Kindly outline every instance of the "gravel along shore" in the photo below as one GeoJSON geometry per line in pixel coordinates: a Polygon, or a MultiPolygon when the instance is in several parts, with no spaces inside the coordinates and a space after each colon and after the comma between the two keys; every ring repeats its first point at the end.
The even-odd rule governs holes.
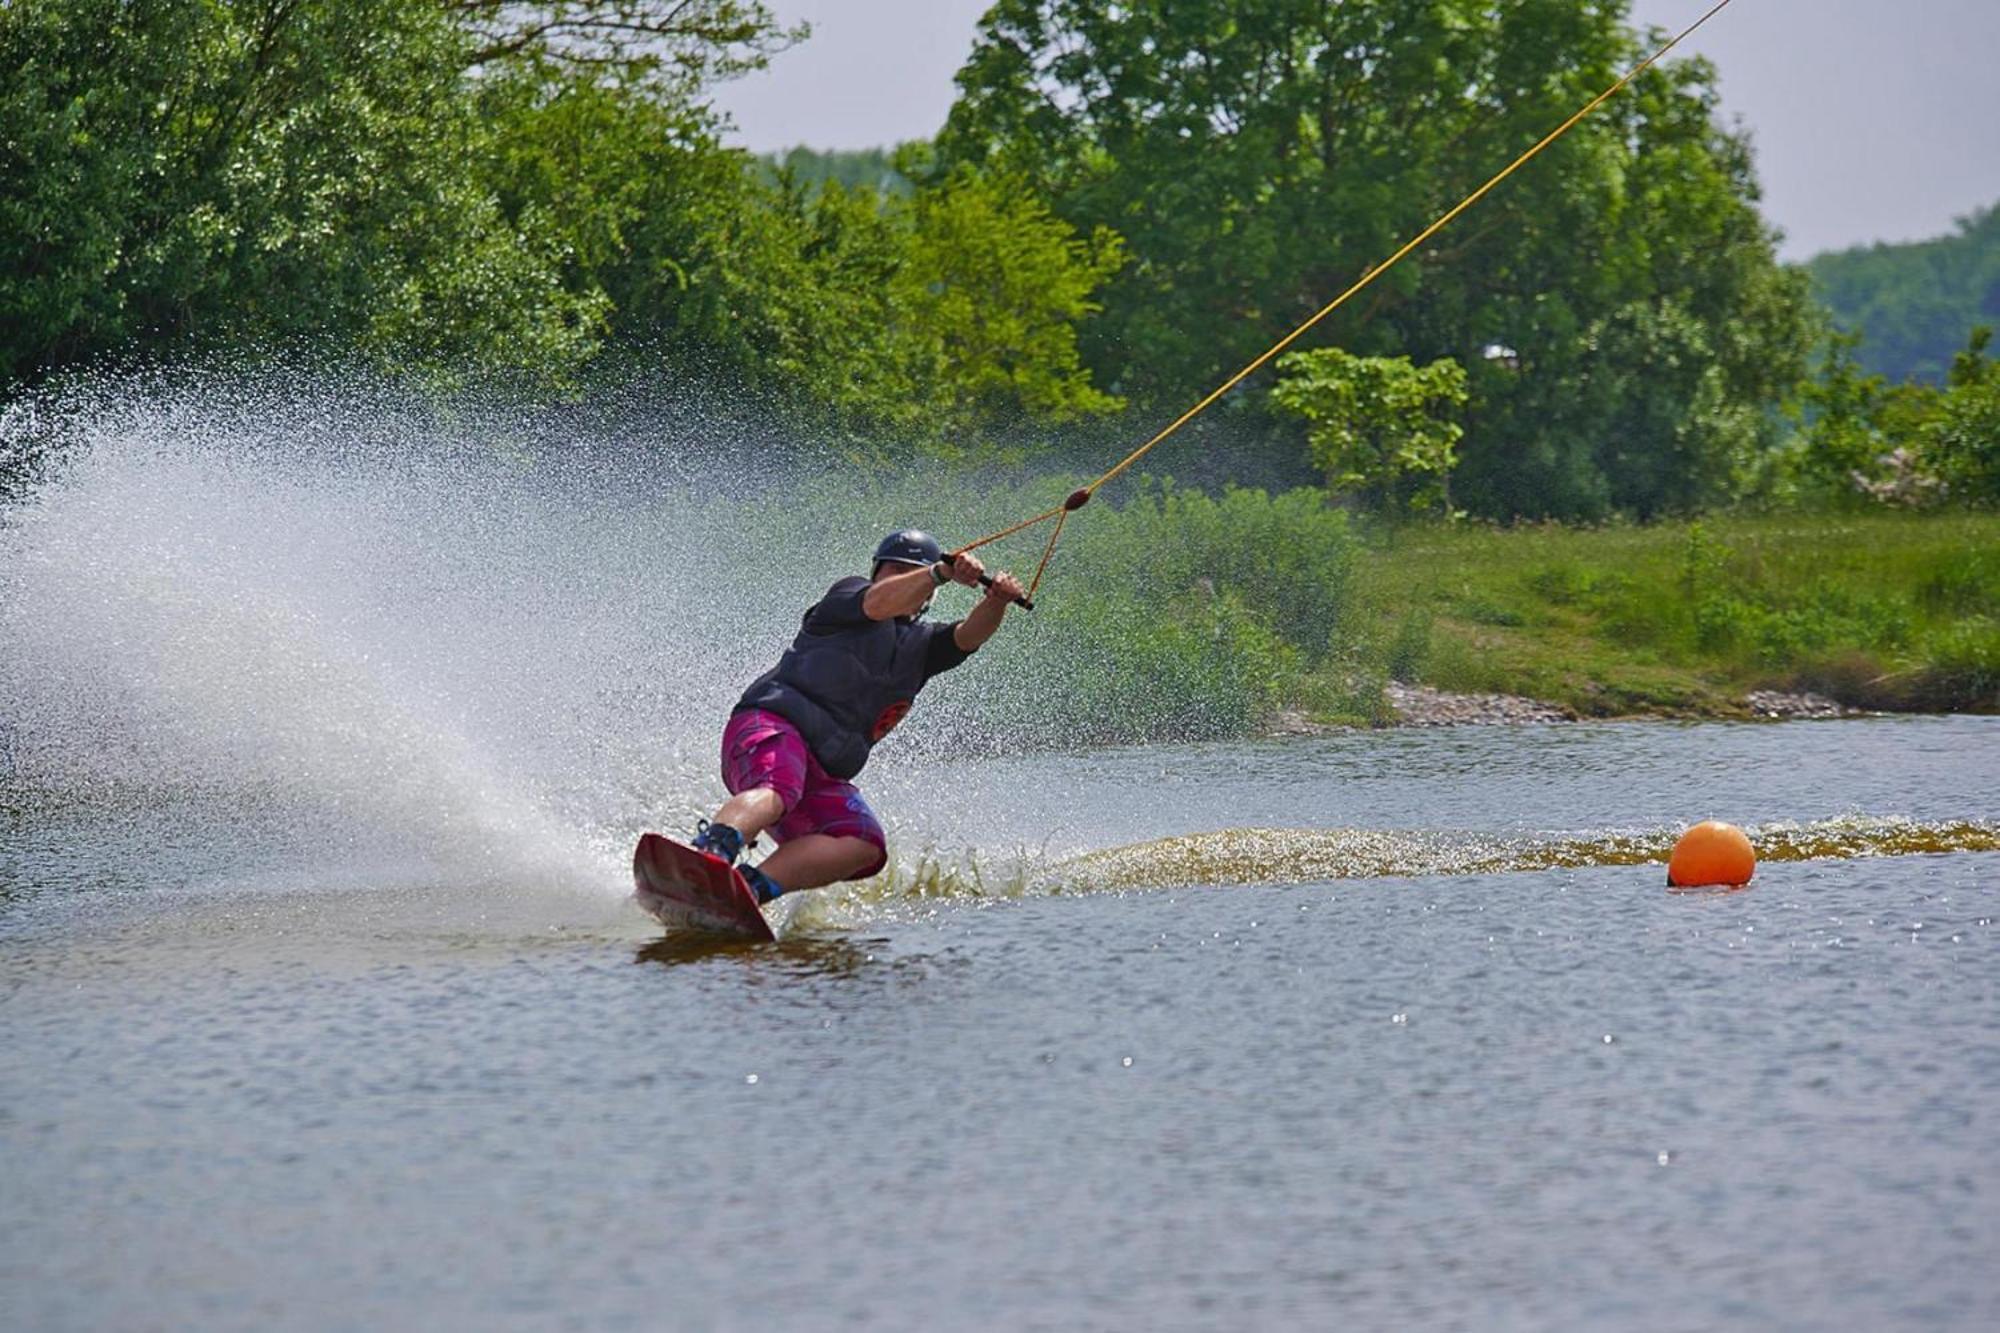
{"type": "MultiPolygon", "coordinates": [[[[1463,694],[1391,681],[1384,687],[1384,698],[1394,711],[1393,725],[1427,727],[1561,722],[1575,720],[1575,714],[1560,706],[1522,697],[1497,694],[1463,694]]],[[[1297,711],[1283,711],[1271,720],[1265,734],[1275,736],[1315,735],[1348,729],[1353,724],[1321,723],[1297,711]]]]}
{"type": "Polygon", "coordinates": [[[1864,715],[1864,710],[1853,709],[1825,696],[1807,692],[1754,691],[1744,696],[1744,704],[1755,717],[1765,719],[1797,720],[1829,719],[1864,715]]]}
{"type": "Polygon", "coordinates": [[[1400,725],[1435,726],[1546,723],[1574,720],[1574,715],[1564,708],[1538,700],[1502,694],[1463,694],[1392,681],[1385,686],[1385,696],[1395,710],[1400,725]]]}
{"type": "MultiPolygon", "coordinates": [[[[1384,688],[1384,697],[1394,710],[1394,725],[1424,727],[1484,725],[1542,724],[1577,720],[1577,714],[1561,706],[1529,698],[1500,694],[1465,694],[1391,681],[1384,688]]],[[[1775,720],[1812,720],[1862,716],[1866,714],[1825,696],[1807,692],[1753,691],[1742,698],[1743,707],[1753,718],[1775,720]]],[[[1274,719],[1265,734],[1279,736],[1324,734],[1344,727],[1316,722],[1299,712],[1283,712],[1274,719]]]]}

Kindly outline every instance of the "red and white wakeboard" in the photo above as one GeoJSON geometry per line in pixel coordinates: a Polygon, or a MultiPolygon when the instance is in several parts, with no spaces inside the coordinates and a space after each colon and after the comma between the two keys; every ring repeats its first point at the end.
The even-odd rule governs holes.
{"type": "Polygon", "coordinates": [[[751,889],[736,868],[711,855],[655,833],[642,834],[634,855],[635,900],[641,908],[670,929],[708,932],[764,941],[776,940],[751,889]]]}

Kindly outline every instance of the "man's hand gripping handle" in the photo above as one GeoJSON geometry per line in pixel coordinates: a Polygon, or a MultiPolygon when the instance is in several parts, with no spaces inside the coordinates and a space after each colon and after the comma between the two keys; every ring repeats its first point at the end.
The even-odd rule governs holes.
{"type": "MultiPolygon", "coordinates": [[[[1024,594],[1012,598],[1013,603],[1029,611],[1034,611],[1034,602],[1024,594]]],[[[959,556],[950,552],[945,552],[939,560],[949,569],[955,568],[959,556]]],[[[994,584],[994,575],[982,571],[978,577],[978,584],[991,590],[994,584]]]]}

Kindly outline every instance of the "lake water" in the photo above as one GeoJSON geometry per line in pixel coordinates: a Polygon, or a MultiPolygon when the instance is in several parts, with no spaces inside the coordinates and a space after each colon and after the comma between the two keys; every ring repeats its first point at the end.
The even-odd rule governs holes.
{"type": "Polygon", "coordinates": [[[777,946],[717,948],[671,942],[624,901],[623,831],[565,868],[511,852],[445,868],[411,840],[373,844],[298,792],[11,782],[0,838],[0,1324],[8,1328],[1459,1327],[1991,1327],[2000,1316],[2000,857],[1994,847],[2000,720],[1886,719],[1834,723],[1476,728],[879,767],[901,855],[958,868],[958,888],[863,888],[786,908],[777,946]],[[1674,827],[1710,814],[1743,822],[1777,855],[1737,894],[1668,894],[1658,862],[1674,827]]]}
{"type": "Polygon", "coordinates": [[[980,531],[944,486],[887,486],[792,451],[783,477],[743,416],[709,429],[681,395],[526,410],[437,405],[392,383],[279,369],[71,383],[0,407],[0,459],[37,459],[35,482],[0,495],[0,1329],[1720,1327],[2000,1327],[2000,719],[1888,719],[1758,726],[1588,725],[1368,733],[1257,743],[1005,755],[1004,698],[1063,724],[1063,670],[1119,670],[1062,656],[1044,618],[1015,619],[977,661],[941,680],[864,775],[898,853],[890,882],[780,903],[776,946],[728,949],[668,940],[627,902],[631,845],[643,828],[682,833],[719,798],[715,740],[731,700],[789,636],[798,611],[893,526],[980,531]],[[1677,828],[1709,816],[1749,826],[1766,861],[1745,893],[1670,895],[1660,865],[1677,828]]]}

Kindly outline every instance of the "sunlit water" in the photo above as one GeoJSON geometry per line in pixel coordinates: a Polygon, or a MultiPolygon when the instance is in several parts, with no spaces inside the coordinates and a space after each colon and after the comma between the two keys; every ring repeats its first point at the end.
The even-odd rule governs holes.
{"type": "MultiPolygon", "coordinates": [[[[1022,687],[1020,657],[981,658],[942,682],[866,776],[896,838],[897,877],[782,906],[777,946],[727,948],[667,939],[625,901],[630,839],[644,827],[680,828],[719,794],[711,752],[728,698],[844,556],[831,546],[760,582],[733,562],[734,534],[699,519],[701,491],[628,459],[514,483],[485,455],[276,455],[285,412],[192,397],[78,411],[106,436],[0,530],[0,1328],[1991,1327],[2000,1317],[2000,823],[2000,720],[1896,719],[1772,726],[1610,725],[1467,729],[955,760],[938,736],[992,750],[968,693],[1022,687]],[[1676,827],[1712,815],[1749,825],[1767,859],[1744,893],[1668,894],[1660,863],[1676,827]]],[[[335,403],[295,413],[352,445],[335,407],[394,438],[393,413],[335,403]]]]}

